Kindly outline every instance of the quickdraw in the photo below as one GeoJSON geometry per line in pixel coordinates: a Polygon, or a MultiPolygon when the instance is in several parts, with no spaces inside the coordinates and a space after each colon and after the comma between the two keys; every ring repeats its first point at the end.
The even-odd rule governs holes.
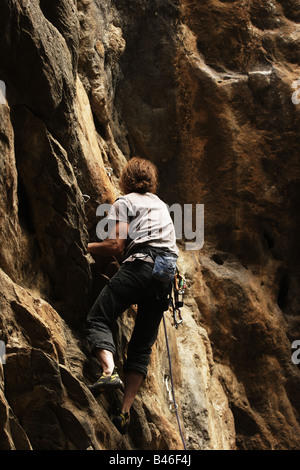
{"type": "Polygon", "coordinates": [[[183,307],[183,297],[185,292],[186,286],[186,281],[184,277],[177,270],[173,284],[174,300],[171,296],[171,303],[173,311],[173,320],[175,328],[177,329],[179,325],[183,322],[183,317],[182,319],[180,308],[183,307]]]}
{"type": "Polygon", "coordinates": [[[105,169],[110,179],[111,179],[112,174],[113,172],[113,168],[109,167],[105,167],[105,169]]]}
{"type": "Polygon", "coordinates": [[[90,196],[86,194],[82,194],[82,196],[84,203],[90,202],[88,201],[92,198],[90,196]]]}
{"type": "Polygon", "coordinates": [[[169,410],[174,412],[178,409],[178,405],[175,403],[174,405],[174,400],[172,395],[172,391],[169,385],[169,383],[170,377],[167,375],[165,375],[164,380],[166,388],[168,395],[169,406],[169,410]]]}

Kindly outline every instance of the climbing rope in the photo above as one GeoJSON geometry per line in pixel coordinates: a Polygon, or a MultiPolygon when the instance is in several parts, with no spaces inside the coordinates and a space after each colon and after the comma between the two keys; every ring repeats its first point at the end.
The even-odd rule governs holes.
{"type": "Polygon", "coordinates": [[[173,378],[172,369],[171,359],[169,345],[167,333],[166,323],[165,319],[165,315],[163,312],[163,319],[165,335],[167,348],[168,353],[169,367],[171,383],[173,400],[175,410],[178,424],[179,430],[184,448],[187,451],[186,446],[182,431],[179,417],[178,410],[177,411],[178,406],[176,403],[174,388],[173,378]]]}

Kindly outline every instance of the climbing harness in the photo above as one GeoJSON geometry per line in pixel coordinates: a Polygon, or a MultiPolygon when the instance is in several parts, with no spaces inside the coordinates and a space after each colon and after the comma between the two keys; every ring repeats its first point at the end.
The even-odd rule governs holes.
{"type": "MultiPolygon", "coordinates": [[[[180,309],[183,305],[183,297],[186,287],[186,283],[185,278],[181,275],[177,269],[175,277],[172,288],[174,297],[170,296],[170,301],[173,311],[173,325],[177,328],[183,321],[181,314],[180,309]],[[177,315],[180,317],[178,321],[177,315]]],[[[186,446],[182,431],[179,417],[178,412],[178,406],[176,402],[174,388],[172,368],[170,352],[165,318],[165,314],[163,312],[163,319],[165,335],[166,342],[168,355],[170,376],[165,375],[165,383],[169,398],[169,406],[172,411],[172,404],[173,404],[177,419],[179,430],[184,448],[186,450],[186,446]],[[171,393],[168,382],[169,378],[171,382],[172,394],[171,393]]]]}

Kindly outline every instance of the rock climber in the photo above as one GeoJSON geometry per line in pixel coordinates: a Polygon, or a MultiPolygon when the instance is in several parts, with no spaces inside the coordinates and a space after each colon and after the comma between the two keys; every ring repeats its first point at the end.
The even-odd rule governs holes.
{"type": "Polygon", "coordinates": [[[147,374],[152,347],[157,337],[159,326],[164,312],[168,307],[168,298],[171,282],[162,282],[153,277],[154,262],[158,254],[167,253],[176,260],[178,253],[174,225],[166,205],[156,194],[158,182],[158,174],[156,166],[150,161],[137,157],[130,159],[122,172],[119,183],[123,194],[112,205],[106,220],[111,226],[111,231],[107,238],[102,241],[88,244],[88,252],[92,255],[123,255],[121,267],[102,290],[87,316],[87,337],[92,353],[98,360],[102,369],[101,377],[89,387],[92,393],[96,396],[100,393],[122,388],[124,392],[122,406],[112,421],[122,434],[126,434],[130,420],[130,408],[147,374]],[[132,305],[137,305],[137,312],[134,329],[128,346],[127,357],[124,367],[124,387],[116,369],[114,359],[116,349],[113,338],[113,327],[118,317],[132,305]]]}

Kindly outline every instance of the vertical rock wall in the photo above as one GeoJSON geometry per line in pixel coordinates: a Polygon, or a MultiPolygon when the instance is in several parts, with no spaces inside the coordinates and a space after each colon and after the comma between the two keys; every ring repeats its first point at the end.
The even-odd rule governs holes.
{"type": "MultiPolygon", "coordinates": [[[[96,238],[96,206],[113,202],[118,194],[117,179],[127,158],[137,154],[152,160],[159,166],[161,185],[158,193],[169,204],[205,204],[205,244],[201,251],[186,251],[184,240],[180,241],[179,265],[189,281],[181,327],[175,331],[169,313],[166,319],[179,413],[188,449],[294,449],[299,447],[299,369],[291,361],[291,342],[299,337],[299,143],[299,107],[292,102],[293,83],[300,75],[299,52],[299,9],[295,1],[261,1],[113,0],[3,0],[0,5],[0,79],[6,83],[6,103],[0,105],[0,148],[1,168],[0,223],[2,238],[0,249],[0,339],[6,346],[5,364],[0,365],[0,449],[182,449],[175,413],[170,410],[166,385],[169,369],[163,326],[153,350],[149,375],[133,407],[129,436],[121,437],[108,418],[122,396],[94,398],[85,386],[95,378],[97,364],[90,358],[84,335],[84,318],[95,297],[120,260],[94,259],[85,254],[87,242],[96,238]],[[84,194],[91,198],[84,204],[84,194]]],[[[119,320],[115,334],[120,353],[116,358],[120,371],[134,320],[134,307],[119,320]]]]}

